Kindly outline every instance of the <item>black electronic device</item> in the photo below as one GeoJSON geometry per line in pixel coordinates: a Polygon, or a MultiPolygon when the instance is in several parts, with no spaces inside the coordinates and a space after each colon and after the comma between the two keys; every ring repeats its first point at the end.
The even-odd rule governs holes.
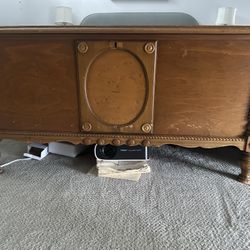
{"type": "Polygon", "coordinates": [[[109,160],[116,161],[114,160],[121,161],[139,161],[148,160],[148,158],[147,147],[137,146],[128,146],[124,145],[120,146],[114,146],[109,144],[107,145],[95,145],[94,152],[96,159],[101,160],[109,160]]]}

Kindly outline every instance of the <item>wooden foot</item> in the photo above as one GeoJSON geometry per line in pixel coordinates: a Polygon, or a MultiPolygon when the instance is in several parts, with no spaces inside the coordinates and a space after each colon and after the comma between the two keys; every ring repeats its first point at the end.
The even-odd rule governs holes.
{"type": "Polygon", "coordinates": [[[239,181],[245,184],[250,185],[250,153],[244,152],[243,152],[241,160],[241,175],[240,173],[238,180],[239,178],[239,181]]]}

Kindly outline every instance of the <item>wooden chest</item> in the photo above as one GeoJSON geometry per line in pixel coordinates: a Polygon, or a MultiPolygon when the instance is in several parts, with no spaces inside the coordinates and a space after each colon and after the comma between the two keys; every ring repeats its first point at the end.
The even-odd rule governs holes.
{"type": "Polygon", "coordinates": [[[249,144],[250,76],[250,27],[238,27],[130,27],[114,28],[66,27],[68,28],[38,27],[0,28],[0,138],[11,138],[29,141],[67,141],[75,143],[94,144],[132,145],[157,146],[164,144],[173,144],[188,147],[217,147],[234,145],[243,151],[241,181],[250,184],[249,144]]]}

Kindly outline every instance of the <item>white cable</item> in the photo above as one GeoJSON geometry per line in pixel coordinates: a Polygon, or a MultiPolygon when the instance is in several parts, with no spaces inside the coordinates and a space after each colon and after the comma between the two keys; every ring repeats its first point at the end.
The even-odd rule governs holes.
{"type": "Polygon", "coordinates": [[[9,165],[19,161],[24,161],[31,160],[31,158],[25,158],[23,159],[17,159],[10,162],[6,163],[2,165],[0,165],[0,168],[2,168],[9,165]]]}

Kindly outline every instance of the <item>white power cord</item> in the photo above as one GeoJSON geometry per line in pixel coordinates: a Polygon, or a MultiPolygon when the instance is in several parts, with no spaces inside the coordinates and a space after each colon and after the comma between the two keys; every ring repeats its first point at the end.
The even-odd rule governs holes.
{"type": "Polygon", "coordinates": [[[6,163],[2,165],[0,165],[0,173],[1,175],[4,171],[4,167],[5,167],[16,162],[22,161],[26,161],[34,159],[36,160],[40,160],[47,156],[49,152],[48,151],[48,146],[42,144],[36,143],[33,143],[29,144],[27,149],[27,153],[24,153],[24,157],[25,156],[28,158],[17,159],[10,162],[6,163]]]}
{"type": "Polygon", "coordinates": [[[2,165],[0,165],[0,169],[4,167],[19,161],[24,161],[31,160],[31,158],[25,158],[21,159],[17,159],[10,162],[6,163],[2,165]]]}

